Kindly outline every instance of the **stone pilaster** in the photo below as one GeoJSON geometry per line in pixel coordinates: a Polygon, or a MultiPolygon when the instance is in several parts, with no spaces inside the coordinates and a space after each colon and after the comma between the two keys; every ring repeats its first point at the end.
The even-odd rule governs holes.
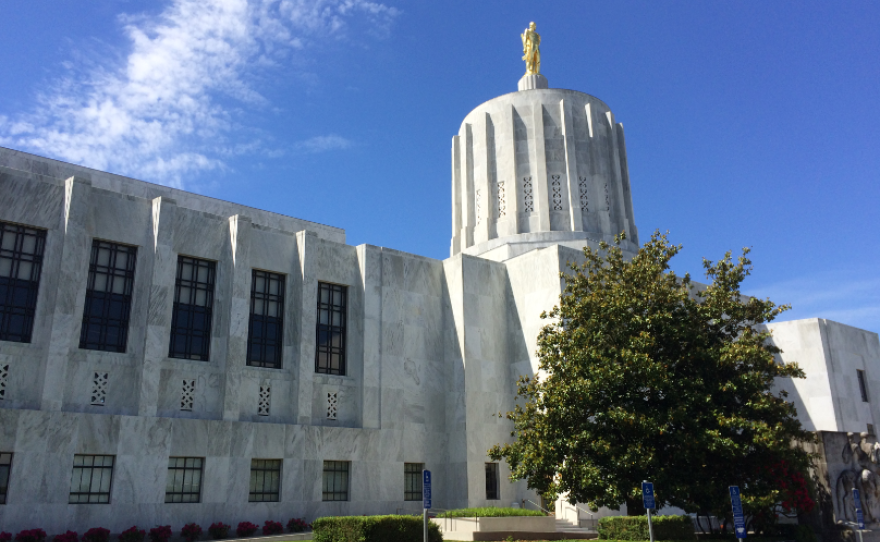
{"type": "Polygon", "coordinates": [[[223,406],[223,420],[238,421],[241,416],[241,406],[242,372],[246,362],[250,307],[250,295],[252,275],[249,258],[250,240],[252,229],[252,220],[244,215],[235,215],[229,218],[229,230],[230,252],[232,259],[231,275],[229,279],[231,283],[228,322],[224,401],[223,406]]]}
{"type": "Polygon", "coordinates": [[[312,406],[315,366],[317,308],[317,279],[315,267],[315,258],[309,253],[319,241],[317,235],[313,232],[305,230],[296,233],[296,238],[302,277],[302,289],[299,324],[301,327],[299,365],[297,372],[298,398],[297,412],[298,416],[298,423],[308,425],[312,423],[312,406]]]}
{"type": "Polygon", "coordinates": [[[574,231],[583,231],[583,222],[580,201],[580,194],[578,180],[578,166],[575,145],[576,136],[574,130],[571,108],[564,100],[560,100],[560,117],[562,121],[562,132],[564,144],[565,163],[568,191],[568,205],[570,217],[569,230],[574,231]]]}
{"type": "Polygon", "coordinates": [[[382,380],[381,376],[382,360],[382,309],[383,291],[382,282],[383,260],[382,249],[366,245],[362,245],[356,248],[364,292],[364,354],[362,386],[363,384],[362,428],[381,428],[381,398],[382,380]]]}
{"type": "Polygon", "coordinates": [[[534,143],[533,152],[534,176],[533,183],[535,211],[538,215],[538,232],[549,232],[551,228],[549,210],[550,206],[547,174],[544,127],[543,108],[542,104],[535,104],[533,111],[533,139],[534,143]]]}
{"type": "Polygon", "coordinates": [[[163,197],[152,199],[152,212],[153,246],[151,247],[152,267],[144,356],[139,385],[140,393],[138,404],[138,415],[143,416],[156,416],[158,402],[162,360],[167,357],[169,346],[174,297],[174,292],[177,263],[177,255],[174,249],[174,223],[178,208],[175,200],[163,197]]]}
{"type": "Polygon", "coordinates": [[[56,295],[48,349],[48,354],[42,390],[41,410],[60,411],[64,401],[63,397],[70,352],[78,347],[91,247],[91,236],[89,228],[91,181],[78,177],[70,177],[65,182],[64,213],[60,230],[64,236],[56,295]]]}

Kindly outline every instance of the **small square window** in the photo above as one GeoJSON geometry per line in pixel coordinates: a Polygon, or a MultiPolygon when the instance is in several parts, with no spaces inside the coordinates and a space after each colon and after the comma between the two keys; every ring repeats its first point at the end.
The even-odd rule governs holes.
{"type": "Polygon", "coordinates": [[[422,481],[422,472],[424,469],[424,463],[404,463],[405,478],[404,501],[418,501],[422,500],[422,494],[423,490],[422,481]]]}
{"type": "Polygon", "coordinates": [[[165,499],[165,503],[200,503],[200,492],[203,462],[203,458],[189,457],[170,457],[167,475],[165,499]]]}
{"type": "Polygon", "coordinates": [[[249,502],[278,502],[280,499],[280,488],[282,460],[278,459],[252,459],[250,475],[250,483],[249,502]]]}
{"type": "Polygon", "coordinates": [[[485,463],[486,483],[486,500],[499,500],[499,488],[498,463],[485,463]]]}
{"type": "Polygon", "coordinates": [[[69,499],[70,504],[109,504],[110,500],[111,485],[114,461],[115,457],[111,455],[82,455],[78,454],[74,456],[74,461],[69,499]]]}
{"type": "Polygon", "coordinates": [[[323,482],[322,501],[349,501],[349,483],[350,463],[343,461],[324,461],[323,472],[323,482]]]}

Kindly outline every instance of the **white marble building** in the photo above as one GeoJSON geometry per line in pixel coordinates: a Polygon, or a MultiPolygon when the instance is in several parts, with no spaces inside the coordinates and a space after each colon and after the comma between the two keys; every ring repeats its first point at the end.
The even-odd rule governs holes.
{"type": "MultiPolygon", "coordinates": [[[[638,247],[622,127],[602,101],[577,91],[542,88],[528,88],[487,101],[469,114],[452,142],[452,256],[442,261],[371,245],[348,246],[343,230],[11,150],[0,148],[0,531],[40,527],[52,532],[101,526],[117,532],[134,524],[141,526],[252,522],[334,514],[369,514],[420,510],[418,473],[423,466],[434,471],[434,505],[440,508],[508,504],[536,498],[522,483],[507,483],[505,465],[492,466],[485,450],[509,438],[509,425],[494,414],[511,409],[517,376],[533,373],[540,312],[553,306],[562,288],[557,274],[582,248],[626,230],[628,253],[638,247]]],[[[775,324],[775,339],[811,376],[793,387],[803,421],[814,430],[862,431],[878,420],[880,346],[876,334],[821,320],[775,324]],[[863,379],[867,401],[860,401],[858,377],[863,379]]]]}

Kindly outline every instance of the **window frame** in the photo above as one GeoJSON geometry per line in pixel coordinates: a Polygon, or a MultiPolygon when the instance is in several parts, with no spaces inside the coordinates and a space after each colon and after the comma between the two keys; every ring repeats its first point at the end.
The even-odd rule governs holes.
{"type": "Polygon", "coordinates": [[[14,453],[12,452],[0,452],[0,505],[5,505],[8,501],[8,497],[9,481],[11,477],[12,465],[14,453]],[[5,470],[5,476],[2,475],[5,470]]]}
{"type": "Polygon", "coordinates": [[[268,459],[252,458],[251,463],[248,502],[280,502],[283,467],[283,459],[268,459]],[[267,480],[269,472],[277,475],[274,491],[272,489],[272,485],[271,480],[267,480]],[[260,484],[257,480],[259,474],[264,475],[260,484]],[[273,466],[267,465],[271,463],[277,464],[277,469],[273,466]],[[270,487],[267,490],[267,482],[270,487]],[[258,491],[257,485],[260,486],[258,491]]]}
{"type": "Polygon", "coordinates": [[[315,358],[315,372],[321,374],[327,374],[339,376],[346,376],[347,322],[348,298],[348,286],[327,282],[318,282],[317,301],[316,337],[315,358]],[[322,292],[325,288],[329,293],[329,303],[322,303],[322,292]],[[337,292],[341,294],[342,305],[333,304],[334,296],[337,292]],[[340,317],[340,325],[333,325],[333,315],[337,313],[340,317]],[[333,368],[332,355],[337,355],[339,360],[338,367],[333,368]],[[328,324],[322,324],[322,311],[326,311],[328,324]],[[333,337],[339,337],[339,346],[332,346],[333,337]],[[329,340],[322,341],[322,334],[329,334],[329,340]],[[322,355],[326,356],[326,361],[322,363],[322,355]]]}
{"type": "Polygon", "coordinates": [[[115,455],[99,454],[75,454],[72,472],[68,504],[111,504],[113,472],[115,465],[115,455]],[[80,472],[80,483],[75,487],[83,488],[82,481],[87,470],[89,474],[88,491],[74,491],[74,483],[78,468],[80,472]],[[96,472],[101,475],[98,479],[99,491],[93,491],[96,472]],[[92,463],[77,465],[77,458],[89,459],[92,463]],[[105,474],[108,478],[106,491],[100,491],[105,474]],[[101,457],[102,464],[96,466],[94,461],[101,457]],[[103,463],[109,458],[109,466],[103,463]],[[86,500],[81,500],[84,496],[86,500]]]}
{"type": "Polygon", "coordinates": [[[286,275],[264,270],[252,269],[250,307],[248,329],[248,337],[246,355],[246,362],[248,366],[278,369],[282,369],[282,362],[284,335],[284,303],[286,295],[286,275]],[[278,288],[279,294],[272,294],[268,292],[257,292],[257,278],[263,278],[267,286],[274,280],[279,282],[278,288]],[[270,301],[279,304],[279,317],[271,317],[266,314],[270,301]],[[277,326],[277,340],[273,341],[266,338],[266,331],[270,325],[277,326]],[[263,335],[260,339],[255,337],[254,328],[257,323],[262,323],[263,335]],[[266,349],[271,346],[275,347],[274,359],[268,360],[266,354],[266,349]],[[256,301],[262,301],[263,309],[263,314],[255,314],[256,301]],[[261,359],[256,359],[252,354],[254,347],[258,347],[261,359]],[[273,322],[269,319],[277,319],[277,322],[273,322]]]}
{"type": "Polygon", "coordinates": [[[485,463],[486,485],[486,500],[500,500],[499,463],[485,463]],[[494,497],[492,496],[494,492],[494,497]]]}
{"type": "Polygon", "coordinates": [[[165,504],[188,504],[201,502],[201,492],[204,470],[204,465],[205,461],[203,457],[179,456],[169,456],[166,479],[165,500],[165,504]],[[198,472],[198,478],[196,491],[186,491],[187,485],[187,475],[189,474],[190,487],[192,487],[192,474],[198,472]],[[183,459],[183,465],[179,466],[172,463],[183,459]],[[179,471],[181,474],[179,489],[177,475],[179,471]],[[193,463],[198,462],[197,466],[188,464],[191,460],[193,463]],[[194,494],[196,500],[190,500],[194,494]]]}
{"type": "MultiPolygon", "coordinates": [[[[6,292],[0,298],[0,341],[31,343],[32,340],[42,267],[46,246],[47,230],[10,222],[0,221],[0,260],[10,260],[9,276],[0,276],[0,284],[6,292]],[[29,278],[25,279],[18,277],[23,263],[31,264],[29,278]],[[33,237],[33,253],[24,253],[25,236],[33,237]],[[9,329],[14,321],[21,318],[21,333],[12,333],[9,329]],[[3,242],[7,235],[13,236],[12,248],[3,248],[3,242]],[[17,296],[24,296],[24,304],[14,304],[17,296]]],[[[0,262],[0,270],[4,266],[0,262]]]]}
{"type": "Polygon", "coordinates": [[[404,463],[404,501],[421,501],[423,498],[423,485],[422,474],[425,468],[425,463],[404,463]],[[411,483],[415,480],[415,484],[411,483]]]}
{"type": "Polygon", "coordinates": [[[857,368],[857,377],[859,389],[862,401],[866,403],[870,402],[868,394],[867,382],[866,378],[865,371],[857,368]]]}
{"type": "Polygon", "coordinates": [[[83,349],[122,353],[126,353],[138,247],[99,239],[93,239],[85,301],[81,328],[79,348],[83,349]],[[95,290],[95,284],[99,273],[106,275],[110,281],[123,280],[123,294],[118,294],[105,290],[95,290]],[[107,342],[107,331],[118,321],[119,336],[115,343],[107,342]],[[113,303],[122,303],[122,316],[118,319],[107,315],[113,303]],[[98,264],[101,249],[110,250],[110,263],[105,266],[98,264]],[[128,257],[125,268],[119,268],[115,264],[120,253],[126,253],[128,257]],[[97,315],[90,314],[90,309],[101,298],[102,312],[97,315]],[[93,343],[88,340],[90,330],[97,330],[99,339],[93,343]]]}
{"type": "Polygon", "coordinates": [[[346,502],[350,500],[351,461],[344,461],[326,460],[323,462],[322,479],[322,502],[346,502]],[[343,481],[344,488],[340,490],[337,483],[339,480],[336,474],[344,474],[343,481]],[[331,478],[330,490],[328,492],[328,473],[331,478]]]}
{"type": "Polygon", "coordinates": [[[210,349],[212,337],[213,317],[213,303],[216,286],[217,261],[182,255],[178,255],[174,294],[173,311],[169,342],[169,358],[184,359],[199,361],[210,361],[210,349]],[[204,318],[206,325],[203,331],[194,330],[193,322],[200,314],[204,318]],[[185,263],[193,266],[194,272],[190,274],[190,278],[182,278],[182,273],[185,263]],[[193,338],[202,338],[204,348],[197,353],[193,347],[193,338]],[[199,282],[198,271],[201,267],[207,269],[207,282],[199,282]],[[203,306],[195,303],[199,292],[205,292],[206,302],[203,306]],[[188,303],[181,302],[181,293],[184,288],[189,292],[188,303]],[[180,346],[178,342],[182,340],[184,345],[176,350],[175,345],[180,346]]]}

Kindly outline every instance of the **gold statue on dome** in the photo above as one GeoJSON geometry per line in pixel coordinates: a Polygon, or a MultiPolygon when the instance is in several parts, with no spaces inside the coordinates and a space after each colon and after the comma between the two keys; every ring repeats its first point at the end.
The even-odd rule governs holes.
{"type": "Polygon", "coordinates": [[[540,36],[536,31],[536,23],[530,22],[529,26],[521,36],[524,56],[522,58],[526,63],[526,75],[537,75],[540,71],[540,36]]]}

